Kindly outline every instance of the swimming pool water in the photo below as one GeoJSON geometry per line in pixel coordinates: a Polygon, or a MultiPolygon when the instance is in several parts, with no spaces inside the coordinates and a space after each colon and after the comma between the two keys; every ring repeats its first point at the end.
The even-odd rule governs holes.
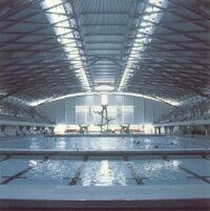
{"type": "Polygon", "coordinates": [[[158,137],[153,136],[143,137],[124,137],[120,136],[118,137],[31,137],[22,139],[8,140],[4,140],[0,141],[0,148],[5,149],[32,149],[36,150],[40,149],[57,150],[62,150],[60,151],[69,150],[76,150],[74,151],[83,150],[88,151],[95,150],[99,151],[108,150],[106,151],[113,150],[128,150],[151,149],[193,149],[197,148],[210,149],[210,141],[194,139],[183,138],[179,137],[158,137]]]}
{"type": "MultiPolygon", "coordinates": [[[[18,157],[12,156],[5,160],[3,155],[0,159],[0,185],[48,185],[52,186],[56,185],[71,186],[126,186],[149,185],[190,185],[197,184],[210,185],[210,156],[203,158],[200,156],[168,156],[164,158],[160,156],[140,157],[131,156],[124,160],[123,157],[111,157],[107,158],[90,156],[86,161],[83,157],[51,157],[47,158],[43,157],[18,157]]],[[[185,138],[173,137],[152,137],[146,137],[58,137],[34,137],[15,140],[6,140],[0,141],[0,148],[5,149],[32,149],[41,150],[45,149],[56,150],[127,150],[152,149],[183,149],[187,148],[191,149],[202,148],[206,149],[210,147],[210,142],[202,140],[194,140],[185,138]]]]}
{"type": "Polygon", "coordinates": [[[120,158],[104,159],[95,158],[85,161],[77,158],[73,159],[51,159],[44,161],[44,159],[33,159],[33,160],[26,158],[11,158],[0,163],[0,182],[2,182],[6,179],[22,171],[35,163],[34,167],[24,174],[12,180],[6,184],[13,185],[60,185],[99,186],[115,186],[122,185],[120,186],[137,185],[155,185],[159,184],[172,185],[182,184],[186,185],[191,184],[208,184],[201,179],[181,169],[180,166],[185,168],[209,180],[210,184],[210,160],[206,160],[202,158],[195,158],[170,158],[167,161],[160,158],[147,158],[149,159],[132,158],[128,161],[124,161],[120,158]],[[75,182],[71,183],[74,177],[77,177],[75,182]]]}

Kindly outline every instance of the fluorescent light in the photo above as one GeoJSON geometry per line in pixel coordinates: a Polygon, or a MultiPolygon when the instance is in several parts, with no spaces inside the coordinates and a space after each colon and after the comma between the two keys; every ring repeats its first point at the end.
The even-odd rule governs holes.
{"type": "Polygon", "coordinates": [[[45,0],[40,3],[42,9],[47,12],[45,12],[47,18],[50,24],[53,25],[52,27],[57,37],[57,41],[64,46],[63,47],[63,48],[70,62],[73,67],[73,69],[75,68],[79,68],[79,70],[77,70],[77,74],[79,77],[81,83],[84,87],[85,89],[89,90],[90,88],[89,82],[86,74],[85,71],[83,62],[81,58],[80,51],[76,38],[75,31],[71,28],[75,25],[76,21],[73,18],[69,20],[69,15],[66,11],[64,7],[64,5],[71,11],[72,9],[70,3],[66,2],[64,2],[61,0],[45,0]],[[74,62],[75,58],[78,62],[74,62]]]}
{"type": "Polygon", "coordinates": [[[129,80],[133,75],[133,69],[135,64],[141,57],[141,53],[145,51],[146,45],[144,44],[149,44],[152,40],[150,34],[151,36],[154,32],[156,28],[156,24],[159,23],[163,15],[162,7],[163,9],[167,8],[168,4],[169,3],[165,0],[148,0],[148,3],[145,8],[144,13],[141,19],[141,21],[138,28],[136,38],[135,38],[128,58],[127,61],[125,69],[119,85],[118,91],[121,91],[127,84],[129,80]]]}

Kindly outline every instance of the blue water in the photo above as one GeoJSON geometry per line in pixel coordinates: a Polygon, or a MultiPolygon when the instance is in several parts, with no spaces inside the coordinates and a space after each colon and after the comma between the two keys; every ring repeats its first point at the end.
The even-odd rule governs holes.
{"type": "MultiPolygon", "coordinates": [[[[98,158],[90,157],[86,162],[82,158],[70,158],[66,157],[65,159],[61,157],[45,159],[44,157],[35,158],[19,157],[12,157],[6,160],[0,162],[0,184],[9,178],[31,167],[33,167],[20,176],[13,179],[4,185],[59,185],[68,186],[72,185],[81,186],[127,186],[150,185],[191,185],[198,184],[209,185],[210,179],[210,157],[204,158],[197,156],[169,156],[165,159],[152,156],[154,157],[130,157],[125,162],[122,157],[98,158]]],[[[0,148],[7,149],[35,149],[40,150],[44,149],[59,150],[127,150],[150,149],[179,149],[187,148],[191,149],[200,148],[209,148],[210,142],[202,140],[187,139],[175,137],[171,138],[167,137],[122,137],[68,137],[64,138],[46,137],[34,137],[15,140],[8,140],[0,141],[0,148]]]]}
{"type": "Polygon", "coordinates": [[[75,176],[80,168],[80,174],[75,185],[84,186],[117,186],[146,185],[190,185],[197,184],[210,185],[200,179],[180,169],[179,166],[184,167],[193,172],[210,180],[210,161],[200,158],[192,158],[188,159],[184,158],[173,158],[166,161],[160,158],[137,159],[132,159],[126,162],[121,159],[91,159],[85,162],[81,159],[59,159],[55,160],[51,159],[43,162],[35,159],[31,160],[24,158],[11,158],[8,160],[0,163],[0,182],[13,175],[14,175],[30,166],[35,162],[36,166],[20,177],[15,179],[8,183],[10,185],[63,185],[68,186],[70,182],[75,176]],[[137,180],[142,182],[142,184],[137,184],[137,180]]]}
{"type": "Polygon", "coordinates": [[[62,150],[60,151],[69,150],[95,150],[99,151],[104,150],[128,150],[151,149],[194,149],[198,148],[205,149],[210,149],[210,141],[184,138],[176,137],[155,137],[151,136],[145,137],[124,137],[118,136],[120,137],[31,137],[22,139],[8,140],[0,141],[0,148],[5,149],[34,149],[36,150],[41,149],[45,149],[62,150]]]}

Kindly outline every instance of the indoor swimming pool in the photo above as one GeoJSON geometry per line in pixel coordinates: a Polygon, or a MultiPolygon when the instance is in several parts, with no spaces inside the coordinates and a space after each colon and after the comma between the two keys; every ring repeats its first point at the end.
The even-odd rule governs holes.
{"type": "Polygon", "coordinates": [[[58,136],[45,137],[41,136],[33,137],[27,137],[15,139],[8,139],[0,140],[0,149],[20,149],[47,150],[60,150],[62,151],[67,150],[84,151],[82,150],[89,151],[93,150],[96,151],[101,151],[105,150],[109,151],[114,150],[129,150],[152,149],[198,149],[196,148],[205,149],[210,149],[210,141],[188,138],[178,137],[156,136],[122,136],[113,136],[109,137],[101,136],[96,137],[96,136],[91,137],[81,136],[76,136],[68,137],[70,136],[62,137],[58,136]]]}
{"type": "MultiPolygon", "coordinates": [[[[52,186],[56,185],[69,186],[120,186],[165,185],[210,185],[210,157],[197,155],[185,156],[181,155],[177,156],[172,155],[164,156],[128,156],[130,157],[117,156],[99,157],[89,156],[86,158],[83,156],[46,156],[42,155],[36,156],[8,156],[2,155],[0,158],[0,185],[31,185],[52,186]]],[[[26,137],[22,139],[8,140],[0,140],[0,149],[5,150],[36,150],[40,151],[44,150],[71,151],[120,151],[139,150],[150,149],[154,150],[169,149],[210,149],[210,142],[205,140],[198,140],[176,137],[157,137],[153,136],[141,137],[76,137],[26,137]]]]}
{"type": "Polygon", "coordinates": [[[125,161],[121,158],[91,158],[84,162],[82,158],[64,159],[50,159],[46,160],[43,158],[38,158],[30,159],[22,157],[23,158],[10,158],[1,162],[0,165],[0,185],[41,185],[52,186],[56,185],[73,186],[126,186],[149,185],[210,185],[210,158],[190,157],[185,158],[181,157],[168,157],[167,160],[160,157],[152,158],[131,158],[127,161],[125,161]]]}

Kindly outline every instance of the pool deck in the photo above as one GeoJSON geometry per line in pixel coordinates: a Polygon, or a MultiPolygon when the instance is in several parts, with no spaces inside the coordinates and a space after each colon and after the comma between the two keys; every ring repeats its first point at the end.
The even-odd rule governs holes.
{"type": "Polygon", "coordinates": [[[154,208],[165,208],[170,210],[172,208],[186,208],[183,210],[188,210],[190,208],[197,208],[201,210],[206,210],[210,209],[210,185],[161,185],[139,186],[121,186],[101,187],[63,186],[40,186],[2,185],[0,188],[0,209],[5,210],[9,208],[21,207],[25,209],[30,207],[31,208],[35,207],[40,209],[51,208],[55,209],[56,208],[97,208],[98,210],[108,208],[126,208],[131,209],[150,208],[150,210],[154,208]]]}
{"type": "Polygon", "coordinates": [[[199,155],[203,156],[208,155],[210,154],[210,149],[164,149],[148,150],[144,150],[124,151],[70,151],[42,150],[26,150],[20,149],[16,150],[12,149],[0,149],[0,155],[7,156],[80,156],[88,156],[86,157],[93,156],[101,157],[112,156],[123,156],[135,156],[156,155],[164,156],[169,155],[199,155]]]}
{"type": "Polygon", "coordinates": [[[89,133],[85,134],[75,133],[73,134],[47,134],[43,136],[48,137],[149,137],[147,136],[152,137],[165,137],[165,135],[150,134],[136,133],[121,134],[119,133],[89,133]]]}

